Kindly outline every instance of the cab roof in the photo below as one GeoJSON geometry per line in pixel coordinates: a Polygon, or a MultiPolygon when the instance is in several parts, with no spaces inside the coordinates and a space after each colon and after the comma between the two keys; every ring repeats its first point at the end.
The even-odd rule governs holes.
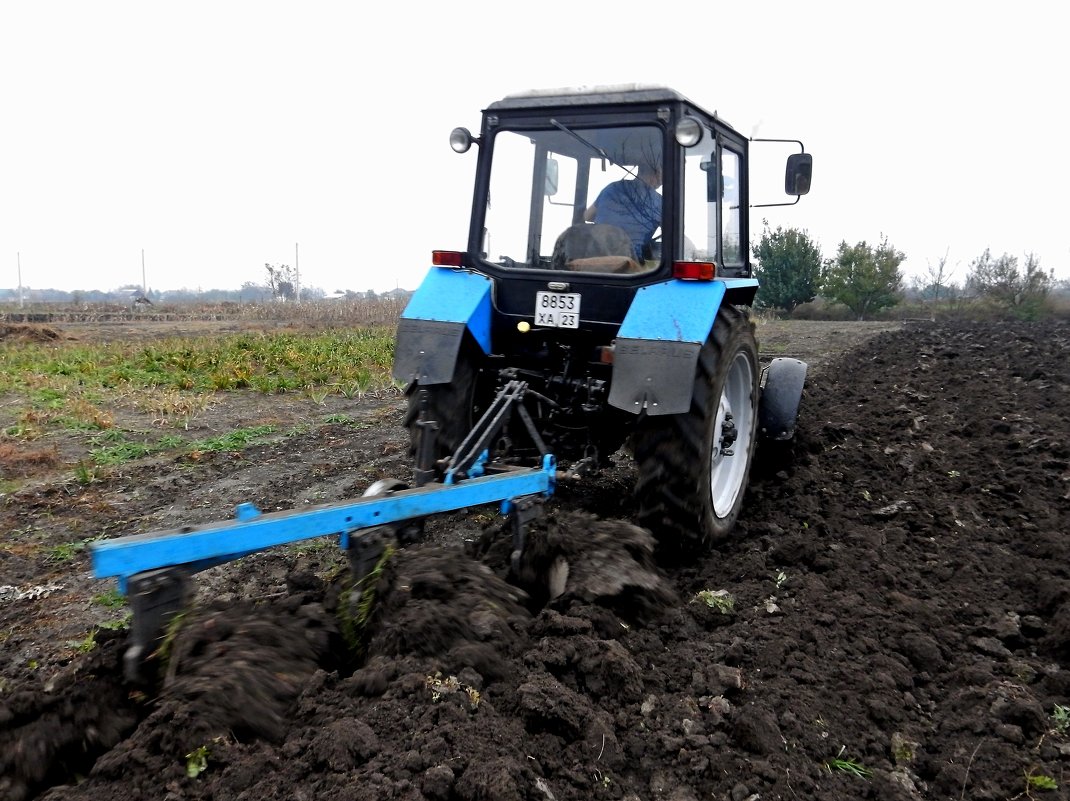
{"type": "Polygon", "coordinates": [[[716,111],[710,112],[676,90],[663,85],[633,83],[629,84],[564,87],[545,89],[535,89],[509,94],[503,98],[490,104],[484,111],[488,112],[548,108],[575,107],[598,105],[620,105],[662,103],[684,103],[731,127],[716,111]]]}
{"type": "Polygon", "coordinates": [[[694,104],[682,94],[664,85],[631,84],[565,87],[546,89],[535,89],[506,95],[503,99],[491,103],[487,110],[516,109],[578,105],[665,102],[682,102],[694,104]]]}

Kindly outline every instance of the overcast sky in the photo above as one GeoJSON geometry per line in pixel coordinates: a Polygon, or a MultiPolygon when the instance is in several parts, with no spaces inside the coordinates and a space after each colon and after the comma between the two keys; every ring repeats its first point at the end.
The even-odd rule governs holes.
{"type": "Polygon", "coordinates": [[[922,274],[946,255],[959,281],[985,248],[1023,258],[1031,251],[1060,278],[1070,278],[1068,131],[1064,13],[1053,2],[846,2],[654,3],[646,15],[633,3],[542,0],[538,3],[203,2],[1,1],[0,12],[0,287],[24,287],[106,290],[142,280],[142,250],[149,288],[234,288],[264,279],[264,264],[299,264],[302,284],[327,290],[414,288],[428,269],[431,249],[464,249],[475,154],[457,155],[448,147],[448,133],[457,124],[478,131],[481,108],[508,93],[536,88],[627,83],[666,84],[712,110],[749,136],[802,139],[814,158],[813,190],[795,207],[752,210],[752,237],[760,235],[763,222],[806,230],[831,257],[840,241],[877,243],[883,235],[906,256],[907,274],[922,274]]]}

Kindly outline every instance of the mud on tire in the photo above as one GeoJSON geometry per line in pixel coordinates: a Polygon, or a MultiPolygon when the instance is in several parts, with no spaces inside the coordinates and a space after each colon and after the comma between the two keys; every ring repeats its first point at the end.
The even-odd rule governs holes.
{"type": "Polygon", "coordinates": [[[636,489],[640,522],[654,532],[663,554],[679,556],[705,551],[726,539],[734,526],[741,507],[755,446],[759,384],[757,349],[753,322],[738,308],[725,305],[718,312],[713,331],[699,354],[690,411],[684,414],[650,417],[641,422],[631,440],[638,473],[636,489]]]}

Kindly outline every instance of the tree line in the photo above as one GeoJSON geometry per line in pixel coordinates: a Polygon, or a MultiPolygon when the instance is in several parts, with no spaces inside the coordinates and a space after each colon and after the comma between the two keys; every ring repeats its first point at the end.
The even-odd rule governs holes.
{"type": "Polygon", "coordinates": [[[909,292],[922,301],[948,304],[976,300],[1008,311],[1016,316],[1029,318],[1042,315],[1047,297],[1058,287],[1052,270],[1044,270],[1035,254],[1027,254],[1022,262],[1015,256],[1005,253],[996,258],[989,249],[969,263],[963,282],[955,281],[955,268],[949,265],[946,254],[907,287],[901,265],[907,257],[883,236],[877,244],[861,241],[853,245],[841,240],[834,257],[824,258],[819,247],[806,231],[778,226],[774,231],[765,220],[762,237],[751,249],[756,262],[755,273],[761,285],[756,305],[790,314],[799,306],[820,298],[845,307],[860,321],[902,302],[909,292]]]}

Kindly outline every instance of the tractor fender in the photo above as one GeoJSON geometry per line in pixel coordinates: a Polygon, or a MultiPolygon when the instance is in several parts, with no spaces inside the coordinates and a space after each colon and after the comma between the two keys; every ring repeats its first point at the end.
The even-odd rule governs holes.
{"type": "Polygon", "coordinates": [[[489,353],[491,346],[490,328],[492,282],[488,277],[469,271],[435,267],[431,269],[408,303],[398,322],[392,375],[397,380],[409,383],[415,381],[423,385],[444,384],[452,380],[460,345],[466,330],[485,353],[489,353]]]}
{"type": "Polygon", "coordinates": [[[797,359],[784,357],[773,359],[763,372],[759,410],[758,432],[761,437],[768,440],[782,441],[789,440],[794,436],[796,423],[807,371],[807,364],[797,359]]]}
{"type": "Polygon", "coordinates": [[[684,413],[689,410],[699,354],[711,331],[721,303],[750,304],[759,284],[755,279],[724,279],[705,282],[675,279],[671,281],[640,287],[629,307],[616,338],[609,405],[637,414],[644,412],[652,416],[684,413]]]}

